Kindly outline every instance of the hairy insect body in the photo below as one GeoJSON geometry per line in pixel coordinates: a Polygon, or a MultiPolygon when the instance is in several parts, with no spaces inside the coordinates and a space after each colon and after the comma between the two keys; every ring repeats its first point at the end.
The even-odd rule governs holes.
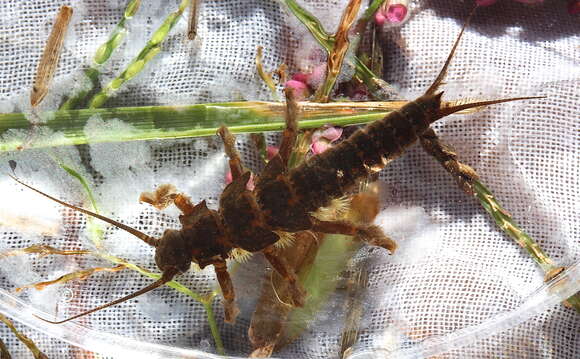
{"type": "Polygon", "coordinates": [[[173,186],[161,185],[154,194],[144,193],[139,199],[161,209],[173,202],[182,213],[179,218],[182,226],[181,230],[167,230],[161,238],[155,238],[114,220],[59,200],[16,180],[35,191],[65,206],[100,219],[128,232],[156,248],[155,260],[163,275],[155,282],[137,292],[64,320],[51,323],[62,323],[97,311],[136,297],[169,282],[176,275],[187,271],[193,261],[201,267],[213,265],[224,299],[224,316],[226,321],[233,322],[238,312],[232,281],[227,271],[226,261],[237,247],[252,252],[262,252],[271,265],[288,284],[294,305],[300,306],[304,304],[305,293],[298,283],[296,274],[283,257],[279,256],[273,245],[280,239],[276,232],[295,232],[309,230],[321,233],[350,235],[369,244],[382,247],[393,253],[397,245],[376,226],[339,220],[324,220],[312,215],[319,208],[328,206],[331,200],[348,194],[360,180],[381,169],[389,162],[397,157],[438,119],[462,110],[517,100],[528,99],[532,97],[513,98],[451,105],[441,103],[442,92],[436,93],[463,32],[462,30],[441,72],[425,94],[382,119],[374,122],[359,130],[346,140],[321,154],[311,158],[292,170],[286,168],[296,139],[298,106],[292,96],[287,92],[286,128],[283,134],[279,152],[259,175],[253,192],[246,189],[251,174],[243,169],[240,157],[235,148],[235,137],[223,126],[218,132],[223,141],[233,179],[220,196],[219,211],[209,209],[204,201],[194,206],[186,195],[175,193],[173,186]]]}
{"type": "Polygon", "coordinates": [[[349,192],[359,180],[366,177],[370,173],[382,169],[386,164],[400,155],[404,149],[414,143],[420,134],[426,130],[437,118],[437,112],[440,107],[440,101],[441,93],[436,95],[427,95],[407,104],[398,111],[392,113],[381,120],[376,121],[357,131],[346,140],[319,155],[313,157],[291,171],[288,176],[299,201],[306,212],[311,212],[321,207],[327,206],[332,199],[337,198],[349,192]]]}

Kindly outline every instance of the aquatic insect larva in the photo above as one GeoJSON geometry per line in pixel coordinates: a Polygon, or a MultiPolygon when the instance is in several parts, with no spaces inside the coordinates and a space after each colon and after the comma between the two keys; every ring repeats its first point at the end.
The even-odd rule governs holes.
{"type": "Polygon", "coordinates": [[[327,221],[316,218],[312,212],[329,204],[331,200],[347,193],[362,179],[367,178],[368,174],[379,170],[398,156],[438,119],[462,110],[533,97],[504,99],[461,104],[441,105],[442,92],[437,91],[464,30],[463,28],[441,72],[423,96],[406,104],[401,108],[355,132],[351,137],[321,154],[310,158],[298,167],[288,170],[287,165],[297,132],[298,105],[287,91],[286,125],[279,152],[259,175],[253,191],[249,191],[246,186],[251,173],[243,170],[240,158],[234,146],[235,138],[224,126],[218,132],[224,143],[233,180],[221,193],[218,210],[209,209],[203,201],[194,206],[186,195],[168,190],[167,185],[160,187],[155,195],[141,198],[148,203],[161,206],[173,202],[182,213],[179,217],[181,229],[166,229],[161,238],[155,238],[104,216],[77,207],[54,198],[17,180],[24,185],[65,206],[100,219],[127,231],[155,248],[155,262],[163,274],[160,279],[137,292],[64,320],[51,323],[62,323],[133,298],[163,285],[179,274],[187,271],[193,261],[202,268],[213,264],[224,297],[225,321],[233,322],[238,312],[232,282],[226,267],[226,260],[231,257],[234,249],[263,253],[272,266],[290,285],[290,292],[294,305],[303,306],[305,293],[297,281],[296,275],[282,258],[277,256],[273,245],[280,239],[279,233],[309,230],[316,232],[349,235],[359,240],[394,251],[397,245],[384,235],[381,229],[374,225],[357,224],[346,221],[327,221]]]}

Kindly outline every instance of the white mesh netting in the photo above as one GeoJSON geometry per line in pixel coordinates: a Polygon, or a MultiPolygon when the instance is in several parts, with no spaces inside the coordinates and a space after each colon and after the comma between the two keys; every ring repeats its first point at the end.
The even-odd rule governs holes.
{"type": "MultiPolygon", "coordinates": [[[[445,82],[446,98],[477,97],[547,96],[546,98],[494,106],[473,115],[447,117],[434,126],[444,141],[453,145],[464,162],[473,166],[515,219],[555,261],[567,266],[580,260],[580,233],[578,200],[580,157],[580,22],[566,13],[562,0],[533,7],[508,1],[479,11],[462,40],[445,82]]],[[[416,145],[382,172],[379,179],[384,185],[383,210],[377,222],[402,245],[394,256],[366,247],[357,254],[360,266],[370,274],[358,347],[391,348],[481,323],[497,313],[512,310],[543,281],[543,274],[527,254],[497,228],[477,202],[460,191],[449,175],[428,155],[416,145]]],[[[91,182],[101,212],[154,236],[178,225],[176,209],[160,212],[138,202],[138,195],[168,181],[197,201],[205,198],[214,209],[223,186],[227,163],[220,141],[210,138],[91,145],[0,154],[1,216],[0,249],[21,248],[40,243],[62,248],[92,248],[84,216],[58,206],[15,184],[7,176],[9,159],[18,161],[17,175],[28,183],[72,203],[88,205],[83,188],[55,162],[55,158],[82,172],[91,182]],[[27,227],[7,227],[8,218],[27,217],[27,227]]],[[[286,62],[293,73],[315,46],[307,32],[274,0],[202,1],[198,37],[194,43],[185,40],[186,19],[181,19],[157,58],[106,106],[166,105],[242,99],[269,99],[269,93],[256,74],[254,60],[256,46],[264,46],[267,70],[286,62]]],[[[395,85],[408,100],[420,95],[437,75],[472,3],[444,0],[421,3],[415,15],[401,29],[387,33],[385,80],[395,85]]],[[[141,297],[77,320],[84,326],[146,342],[216,352],[202,305],[185,295],[164,287],[141,297]]],[[[4,0],[0,6],[0,112],[28,112],[29,92],[39,58],[56,12],[66,1],[40,0],[36,1],[4,0]]],[[[580,315],[558,305],[519,326],[440,356],[444,358],[483,358],[494,357],[574,359],[580,357],[580,315]]],[[[75,12],[52,90],[40,108],[53,109],[122,15],[125,0],[86,0],[72,2],[75,12]]],[[[30,288],[17,295],[40,310],[63,317],[123,296],[149,284],[150,280],[129,269],[116,273],[99,273],[87,280],[37,291],[30,288]]],[[[235,325],[223,324],[220,300],[213,303],[227,354],[245,356],[251,351],[247,330],[264,275],[262,258],[255,256],[251,262],[240,266],[233,278],[241,313],[235,325]]],[[[81,268],[113,265],[105,260],[81,257],[23,255],[0,259],[1,288],[9,292],[19,286],[50,279],[81,268]]],[[[336,358],[340,343],[344,293],[337,291],[301,338],[275,355],[287,358],[336,358]]],[[[143,1],[141,10],[129,24],[128,38],[103,71],[103,83],[110,81],[141,48],[166,15],[177,7],[177,1],[143,1]]],[[[107,227],[104,244],[109,253],[156,271],[151,249],[122,231],[107,227]]],[[[51,359],[89,357],[87,352],[19,325],[51,359]]],[[[301,0],[330,30],[336,25],[346,1],[301,0]]],[[[216,284],[212,270],[190,271],[178,280],[198,293],[206,293],[216,284]]],[[[239,136],[238,146],[248,167],[257,170],[258,156],[246,137],[239,136]]],[[[16,357],[28,357],[27,349],[2,325],[0,335],[16,357]]]]}

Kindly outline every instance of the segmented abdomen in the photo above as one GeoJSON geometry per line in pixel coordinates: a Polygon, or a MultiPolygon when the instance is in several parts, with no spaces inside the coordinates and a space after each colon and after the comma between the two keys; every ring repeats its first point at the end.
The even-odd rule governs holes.
{"type": "Polygon", "coordinates": [[[319,155],[313,157],[294,169],[288,174],[294,190],[305,210],[309,212],[328,205],[331,199],[339,197],[346,193],[362,178],[366,176],[371,172],[380,170],[390,161],[399,156],[404,149],[416,141],[419,135],[427,129],[431,123],[437,119],[436,115],[440,107],[440,100],[441,94],[423,96],[414,101],[407,104],[397,111],[391,113],[381,120],[376,121],[357,131],[346,140],[319,155]]]}

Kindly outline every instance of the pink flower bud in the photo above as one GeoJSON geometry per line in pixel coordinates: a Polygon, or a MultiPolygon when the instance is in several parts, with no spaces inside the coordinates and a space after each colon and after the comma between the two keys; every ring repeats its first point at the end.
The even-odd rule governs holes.
{"type": "Polygon", "coordinates": [[[266,150],[267,154],[267,159],[270,160],[279,152],[279,148],[274,146],[267,146],[266,150]]]}
{"type": "Polygon", "coordinates": [[[323,140],[318,140],[320,141],[313,142],[310,147],[310,148],[314,155],[319,154],[325,151],[330,147],[329,143],[323,140]]]}
{"type": "Polygon", "coordinates": [[[322,63],[320,64],[315,66],[312,70],[308,77],[307,83],[310,87],[314,88],[318,88],[321,83],[323,82],[326,74],[326,69],[327,65],[326,63],[322,63]]]}
{"type": "Polygon", "coordinates": [[[334,142],[338,140],[341,136],[343,131],[343,129],[339,127],[335,127],[329,126],[325,128],[324,128],[320,136],[330,141],[330,142],[334,142]]]}
{"type": "Polygon", "coordinates": [[[308,74],[302,73],[303,72],[299,72],[292,75],[291,80],[299,81],[300,82],[307,83],[308,79],[308,74]]]}
{"type": "Polygon", "coordinates": [[[375,23],[380,26],[385,25],[392,25],[399,26],[407,19],[408,15],[408,0],[387,0],[383,4],[375,14],[375,23]]]}
{"type": "Polygon", "coordinates": [[[382,11],[379,9],[375,14],[375,23],[379,26],[383,26],[386,21],[386,17],[384,16],[382,11]]]}
{"type": "Polygon", "coordinates": [[[397,24],[397,23],[401,23],[406,17],[408,11],[406,6],[402,4],[393,4],[395,5],[390,5],[387,9],[386,14],[386,18],[387,18],[389,22],[397,24]]]}
{"type": "Polygon", "coordinates": [[[329,126],[325,126],[325,127],[314,132],[312,136],[312,140],[310,148],[314,154],[319,154],[323,152],[329,148],[331,143],[337,141],[341,137],[343,130],[342,128],[329,126]]]}
{"type": "Polygon", "coordinates": [[[302,100],[309,96],[310,92],[308,87],[306,83],[300,81],[294,80],[290,80],[285,83],[285,87],[292,90],[296,100],[302,100]]]}
{"type": "MultiPolygon", "coordinates": [[[[255,187],[254,178],[254,177],[253,173],[252,173],[246,185],[246,189],[250,191],[253,191],[255,187]]],[[[230,184],[232,181],[232,175],[231,171],[228,171],[225,177],[225,180],[226,184],[230,184]]]]}

